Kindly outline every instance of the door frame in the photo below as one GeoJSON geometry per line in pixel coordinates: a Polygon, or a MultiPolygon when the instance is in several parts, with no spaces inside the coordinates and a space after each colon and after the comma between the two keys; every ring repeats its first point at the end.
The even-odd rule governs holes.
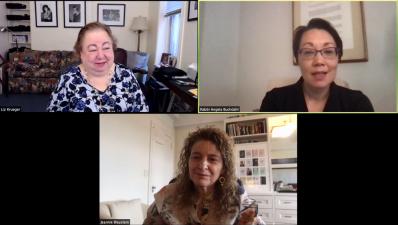
{"type": "Polygon", "coordinates": [[[147,204],[149,205],[153,203],[151,202],[150,201],[151,195],[153,195],[152,190],[152,162],[153,150],[154,142],[153,131],[153,127],[156,127],[161,130],[167,135],[170,136],[171,140],[171,149],[172,153],[173,153],[171,158],[172,160],[170,170],[171,174],[173,174],[174,151],[173,145],[174,141],[174,136],[158,125],[153,121],[151,119],[150,136],[150,141],[149,160],[149,169],[147,175],[148,173],[148,189],[147,204]]]}

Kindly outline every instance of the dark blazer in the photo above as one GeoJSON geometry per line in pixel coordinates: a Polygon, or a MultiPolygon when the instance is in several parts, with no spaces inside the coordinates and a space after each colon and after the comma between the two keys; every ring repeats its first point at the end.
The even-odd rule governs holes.
{"type": "MultiPolygon", "coordinates": [[[[267,93],[263,100],[260,108],[260,112],[308,112],[302,88],[303,78],[301,77],[297,83],[288,86],[277,88],[275,88],[267,93]]],[[[339,86],[332,82],[330,86],[330,94],[323,111],[326,112],[374,112],[373,106],[367,96],[364,95],[361,91],[351,90],[347,88],[339,86]]]]}

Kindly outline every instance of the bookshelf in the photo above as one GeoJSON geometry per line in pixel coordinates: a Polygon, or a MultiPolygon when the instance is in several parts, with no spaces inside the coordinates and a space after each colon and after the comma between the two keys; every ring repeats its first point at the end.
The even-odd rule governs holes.
{"type": "Polygon", "coordinates": [[[271,157],[268,140],[269,140],[268,133],[268,115],[258,114],[260,115],[256,115],[234,118],[224,119],[224,129],[228,135],[232,138],[235,146],[236,156],[236,175],[241,179],[244,184],[245,190],[249,193],[272,193],[273,183],[271,165],[271,157]]]}
{"type": "MultiPolygon", "coordinates": [[[[273,191],[273,168],[276,171],[281,168],[292,167],[297,167],[296,163],[292,164],[272,165],[272,154],[277,158],[286,158],[286,152],[297,152],[296,143],[292,143],[280,142],[271,137],[270,132],[272,126],[277,126],[285,120],[286,114],[258,114],[256,115],[224,119],[224,128],[233,140],[236,151],[237,175],[244,183],[244,188],[248,193],[249,197],[255,199],[258,203],[258,214],[266,224],[297,224],[297,193],[282,193],[273,191]],[[260,132],[253,134],[242,134],[242,132],[237,132],[240,123],[240,130],[244,126],[258,125],[260,121],[264,125],[264,129],[260,128],[260,132]],[[247,175],[247,173],[241,174],[241,168],[243,168],[243,173],[249,167],[254,172],[254,168],[261,168],[265,168],[265,175],[256,175],[252,172],[252,175],[247,175]],[[266,185],[261,185],[260,179],[260,185],[253,184],[254,177],[264,177],[266,178],[266,185]],[[254,156],[253,150],[259,150],[264,149],[264,157],[260,157],[260,153],[257,151],[258,157],[254,156]],[[259,165],[255,167],[253,159],[263,159],[262,164],[258,161],[259,165]],[[247,143],[241,143],[241,141],[248,141],[252,141],[247,143]],[[247,182],[249,177],[250,179],[252,183],[247,182]],[[235,130],[232,125],[233,124],[235,125],[235,130]],[[240,165],[243,160],[243,166],[240,165]],[[246,156],[249,152],[249,157],[246,156]],[[243,157],[241,158],[241,152],[243,157]]],[[[294,122],[298,121],[295,118],[294,122]]]]}
{"type": "MultiPolygon", "coordinates": [[[[7,1],[6,3],[19,3],[25,5],[26,5],[26,9],[8,9],[7,7],[7,15],[22,15],[20,16],[28,15],[32,16],[30,12],[30,1],[7,1]]],[[[25,43],[18,41],[18,47],[24,47],[31,48],[31,32],[29,31],[11,31],[16,35],[26,35],[28,39],[25,43]]],[[[7,27],[12,27],[21,25],[26,26],[31,26],[31,22],[30,24],[31,19],[15,20],[10,20],[6,18],[7,20],[7,27]]],[[[10,32],[8,32],[8,38],[9,48],[12,48],[16,47],[16,42],[12,40],[12,35],[14,35],[10,32]]],[[[5,3],[4,5],[6,7],[5,3]]]]}

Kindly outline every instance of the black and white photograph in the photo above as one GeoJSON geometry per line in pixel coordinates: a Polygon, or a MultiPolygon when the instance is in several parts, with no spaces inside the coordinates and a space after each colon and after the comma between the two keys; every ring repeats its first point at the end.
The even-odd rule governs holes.
{"type": "Polygon", "coordinates": [[[188,21],[192,21],[197,20],[198,6],[198,2],[196,1],[189,1],[188,12],[188,21]]]}
{"type": "Polygon", "coordinates": [[[57,6],[57,2],[55,1],[35,1],[35,9],[36,23],[36,27],[58,27],[57,6]]]}
{"type": "Polygon", "coordinates": [[[125,25],[125,4],[98,4],[97,21],[107,25],[110,26],[115,26],[124,27],[125,25]]]}
{"type": "Polygon", "coordinates": [[[242,150],[238,153],[240,153],[240,158],[245,158],[245,150],[242,150]]]}
{"type": "Polygon", "coordinates": [[[258,158],[253,158],[253,166],[258,166],[258,158]]]}
{"type": "Polygon", "coordinates": [[[261,178],[260,176],[261,184],[262,185],[266,185],[266,178],[267,177],[263,176],[261,178]]]}
{"type": "Polygon", "coordinates": [[[240,161],[240,167],[245,167],[244,161],[240,161]]]}
{"type": "Polygon", "coordinates": [[[67,28],[81,28],[85,26],[86,24],[86,2],[84,1],[64,1],[64,27],[67,28]]]}
{"type": "Polygon", "coordinates": [[[252,176],[252,172],[251,168],[246,168],[246,175],[248,176],[252,176]]]}

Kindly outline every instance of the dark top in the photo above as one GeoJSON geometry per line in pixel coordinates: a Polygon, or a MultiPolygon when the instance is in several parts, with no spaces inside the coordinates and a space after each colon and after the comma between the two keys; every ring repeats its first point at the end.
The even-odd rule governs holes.
{"type": "MultiPolygon", "coordinates": [[[[263,100],[260,108],[260,112],[309,112],[306,104],[302,87],[303,83],[303,78],[301,77],[297,83],[287,86],[274,89],[266,93],[266,95],[263,100]]],[[[374,112],[373,106],[367,96],[364,95],[361,91],[353,90],[337,85],[333,81],[330,86],[330,94],[323,111],[326,112],[374,112]]]]}

